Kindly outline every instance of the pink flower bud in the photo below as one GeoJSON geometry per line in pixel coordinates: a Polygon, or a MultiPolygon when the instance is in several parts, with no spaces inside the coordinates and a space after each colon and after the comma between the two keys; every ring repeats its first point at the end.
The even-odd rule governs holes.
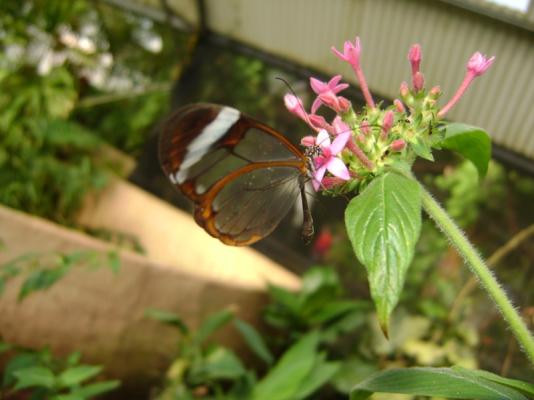
{"type": "Polygon", "coordinates": [[[306,136],[301,138],[301,145],[308,147],[314,146],[316,143],[316,138],[313,136],[306,136]]]}
{"type": "Polygon", "coordinates": [[[422,57],[421,46],[418,44],[414,44],[410,49],[408,54],[408,58],[411,64],[412,70],[412,75],[415,75],[420,69],[420,64],[422,57]]]}
{"type": "Polygon", "coordinates": [[[300,98],[292,94],[286,94],[284,97],[284,102],[287,109],[292,113],[307,122],[308,122],[308,117],[306,112],[305,112],[303,104],[300,98]]]}
{"type": "Polygon", "coordinates": [[[494,56],[488,59],[484,55],[479,52],[475,52],[472,56],[468,62],[467,66],[467,70],[471,72],[476,76],[480,76],[487,71],[494,61],[495,57],[494,56]]]}
{"type": "Polygon", "coordinates": [[[394,115],[392,111],[388,110],[384,115],[383,121],[382,124],[382,138],[385,139],[393,124],[394,119],[394,115]]]}
{"type": "Polygon", "coordinates": [[[429,95],[429,96],[435,99],[437,99],[441,94],[441,90],[440,86],[435,86],[430,90],[429,95]]]}
{"type": "Polygon", "coordinates": [[[361,122],[360,127],[361,132],[366,135],[369,135],[370,131],[371,132],[370,128],[369,123],[367,120],[365,120],[361,122]]]}
{"type": "Polygon", "coordinates": [[[409,87],[407,83],[408,82],[403,81],[401,84],[400,89],[400,94],[403,99],[409,96],[410,94],[409,87]]]}
{"type": "Polygon", "coordinates": [[[400,113],[405,113],[406,111],[405,107],[399,99],[395,99],[394,102],[394,106],[395,104],[396,110],[400,113]]]}
{"type": "Polygon", "coordinates": [[[326,121],[322,116],[314,114],[310,114],[309,116],[308,114],[309,121],[312,126],[318,130],[323,129],[327,130],[329,133],[333,134],[335,133],[333,127],[329,124],[326,121]]]}
{"type": "Polygon", "coordinates": [[[333,92],[329,91],[321,94],[318,97],[322,103],[332,109],[337,113],[342,113],[346,112],[350,108],[351,104],[347,99],[341,96],[336,96],[333,92]]]}
{"type": "Polygon", "coordinates": [[[424,77],[422,73],[420,72],[416,72],[413,76],[413,86],[415,91],[417,92],[421,91],[424,87],[424,77]]]}
{"type": "Polygon", "coordinates": [[[390,149],[395,152],[399,152],[403,150],[406,146],[406,142],[402,139],[397,139],[390,144],[390,149]]]}

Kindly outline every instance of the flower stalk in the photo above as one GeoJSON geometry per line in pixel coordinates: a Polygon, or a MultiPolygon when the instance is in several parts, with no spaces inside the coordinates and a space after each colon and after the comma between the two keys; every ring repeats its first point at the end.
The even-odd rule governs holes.
{"type": "Polygon", "coordinates": [[[534,366],[534,337],[527,327],[525,323],[488,267],[475,249],[465,236],[461,230],[432,196],[421,184],[421,188],[423,208],[426,212],[436,223],[439,228],[448,238],[463,258],[470,269],[480,281],[481,285],[489,295],[496,305],[515,336],[521,347],[534,366]]]}

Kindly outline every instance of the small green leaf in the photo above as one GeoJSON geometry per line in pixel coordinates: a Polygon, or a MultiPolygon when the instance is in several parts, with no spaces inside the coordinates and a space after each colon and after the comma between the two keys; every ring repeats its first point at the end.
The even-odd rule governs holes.
{"type": "Polygon", "coordinates": [[[408,368],[406,369],[395,369],[383,371],[373,375],[355,386],[351,394],[351,400],[363,400],[369,398],[374,392],[385,393],[396,393],[426,396],[438,396],[459,399],[500,400],[528,400],[523,394],[507,386],[489,380],[477,375],[476,371],[464,370],[456,370],[448,368],[408,368]]]}
{"type": "Polygon", "coordinates": [[[315,364],[311,372],[304,380],[299,388],[298,392],[294,396],[295,400],[305,399],[331,380],[333,376],[337,373],[340,367],[340,363],[336,362],[325,362],[324,356],[316,358],[315,364]]]}
{"type": "Polygon", "coordinates": [[[434,158],[432,154],[430,146],[426,143],[419,137],[417,137],[414,141],[410,143],[410,145],[413,150],[416,154],[418,156],[430,161],[434,161],[434,158]]]}
{"type": "Polygon", "coordinates": [[[72,367],[66,370],[60,374],[58,378],[59,384],[63,387],[68,387],[72,386],[77,385],[97,375],[101,372],[102,368],[99,366],[81,365],[80,366],[72,367]]]}
{"type": "Polygon", "coordinates": [[[354,251],[358,259],[367,269],[371,295],[377,309],[378,318],[383,331],[387,333],[390,315],[398,301],[403,287],[406,274],[414,253],[414,248],[419,236],[421,228],[421,196],[418,182],[393,172],[389,172],[374,179],[364,191],[350,202],[345,212],[345,224],[354,251]]]}
{"type": "Polygon", "coordinates": [[[245,375],[246,371],[242,363],[236,355],[231,351],[222,347],[217,347],[213,350],[212,350],[202,362],[192,367],[189,375],[191,380],[195,383],[201,384],[207,381],[222,379],[233,380],[245,375]]]}
{"type": "Polygon", "coordinates": [[[107,381],[94,383],[74,390],[72,392],[73,395],[76,395],[84,399],[91,399],[101,394],[111,391],[120,386],[120,381],[116,380],[111,381],[107,381]]]}
{"type": "Polygon", "coordinates": [[[18,300],[20,301],[29,295],[34,292],[48,289],[58,281],[63,278],[70,268],[70,265],[66,266],[61,266],[33,271],[23,282],[19,291],[18,300]]]}
{"type": "Polygon", "coordinates": [[[269,350],[260,334],[254,328],[254,327],[242,320],[236,319],[234,323],[236,327],[243,337],[253,352],[267,364],[270,365],[273,363],[274,358],[269,350]]]}
{"type": "Polygon", "coordinates": [[[459,123],[451,123],[446,125],[445,132],[445,138],[439,145],[444,148],[455,151],[473,163],[476,167],[480,177],[484,177],[487,172],[489,162],[491,158],[491,140],[487,132],[481,128],[459,123]]]}
{"type": "Polygon", "coordinates": [[[293,400],[295,395],[299,390],[305,379],[311,372],[318,356],[316,350],[319,343],[319,336],[317,332],[311,332],[302,338],[288,350],[284,354],[278,362],[269,372],[254,388],[252,400],[293,400]]]}
{"type": "Polygon", "coordinates": [[[50,389],[54,387],[55,381],[55,377],[53,373],[50,369],[43,367],[37,367],[33,366],[17,370],[18,371],[13,372],[13,376],[18,380],[13,390],[18,390],[31,387],[42,387],[50,389]]]}
{"type": "Polygon", "coordinates": [[[178,328],[183,335],[187,335],[189,331],[186,325],[180,317],[173,313],[161,310],[155,309],[147,309],[144,314],[148,317],[164,323],[178,328]]]}
{"type": "Polygon", "coordinates": [[[108,253],[108,257],[109,267],[113,273],[117,274],[118,273],[120,269],[121,263],[120,257],[117,251],[111,251],[108,253]]]}
{"type": "Polygon", "coordinates": [[[216,331],[221,328],[233,319],[235,314],[228,310],[224,310],[211,315],[203,322],[203,323],[198,330],[195,335],[195,339],[197,343],[201,343],[205,340],[216,331]]]}

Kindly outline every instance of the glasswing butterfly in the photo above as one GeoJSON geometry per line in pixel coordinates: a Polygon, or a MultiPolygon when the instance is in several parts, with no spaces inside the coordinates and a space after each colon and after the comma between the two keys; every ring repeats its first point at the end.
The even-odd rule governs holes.
{"type": "Polygon", "coordinates": [[[197,223],[211,235],[229,245],[249,245],[269,235],[289,211],[300,193],[304,214],[302,233],[303,239],[309,243],[313,235],[313,224],[305,193],[305,183],[310,180],[311,156],[310,152],[303,152],[279,132],[231,107],[212,104],[197,103],[177,109],[163,124],[159,144],[159,158],[162,169],[172,183],[194,202],[195,208],[194,216],[197,223]]]}

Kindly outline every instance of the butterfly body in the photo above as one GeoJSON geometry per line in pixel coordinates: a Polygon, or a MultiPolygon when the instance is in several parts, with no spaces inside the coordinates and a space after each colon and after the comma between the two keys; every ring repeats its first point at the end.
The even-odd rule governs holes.
{"type": "Polygon", "coordinates": [[[169,117],[163,125],[159,145],[159,156],[162,169],[171,182],[195,203],[195,221],[211,235],[230,245],[246,245],[256,242],[271,233],[288,211],[300,193],[305,210],[305,221],[302,235],[310,238],[313,233],[313,227],[304,192],[304,185],[309,178],[310,158],[279,132],[243,114],[234,108],[212,104],[192,104],[179,109],[169,117]]]}

